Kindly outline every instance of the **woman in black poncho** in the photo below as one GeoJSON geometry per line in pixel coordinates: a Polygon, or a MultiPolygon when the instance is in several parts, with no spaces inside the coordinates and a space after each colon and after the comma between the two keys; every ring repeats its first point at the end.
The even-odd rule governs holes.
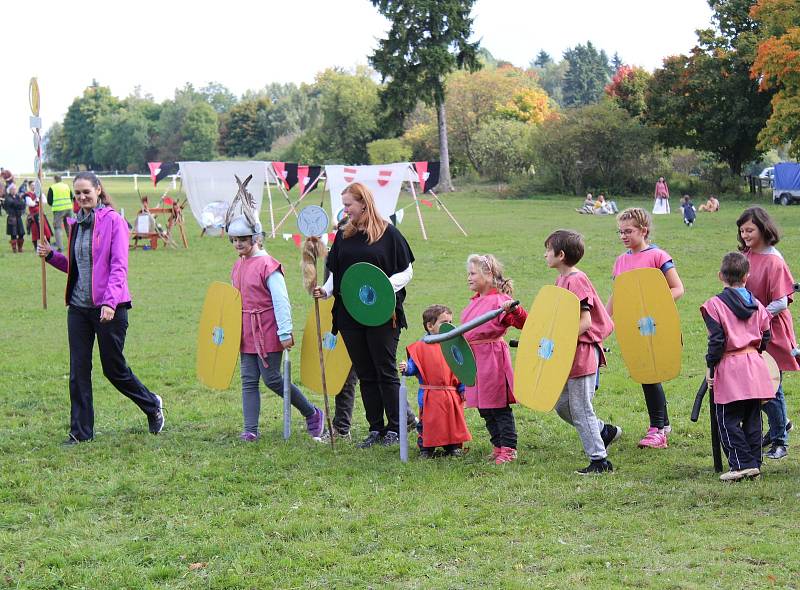
{"type": "Polygon", "coordinates": [[[370,189],[361,183],[353,183],[342,192],[342,202],[349,221],[337,233],[326,264],[331,273],[325,285],[315,289],[314,296],[318,298],[336,297],[333,308],[333,332],[341,333],[360,382],[362,398],[370,431],[369,436],[358,446],[365,448],[380,442],[386,446],[399,442],[399,380],[396,365],[396,353],[401,329],[407,327],[403,306],[406,293],[405,288],[412,278],[413,254],[406,240],[396,228],[381,217],[370,189]],[[372,327],[361,324],[348,313],[341,299],[340,286],[342,277],[349,267],[361,261],[376,265],[388,276],[396,295],[396,306],[392,318],[384,325],[372,327]]]}

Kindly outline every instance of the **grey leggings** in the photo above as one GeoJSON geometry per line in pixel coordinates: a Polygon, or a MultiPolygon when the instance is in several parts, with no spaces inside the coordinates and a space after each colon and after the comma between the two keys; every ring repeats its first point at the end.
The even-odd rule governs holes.
{"type": "Polygon", "coordinates": [[[599,460],[607,457],[607,452],[600,433],[605,425],[596,415],[592,403],[595,391],[596,375],[592,374],[575,378],[569,378],[555,407],[556,412],[566,422],[575,427],[587,456],[592,460],[599,460]]]}
{"type": "MultiPolygon", "coordinates": [[[[260,410],[260,401],[259,380],[263,379],[266,386],[279,396],[283,398],[283,380],[281,372],[281,352],[267,353],[267,368],[259,358],[257,354],[240,353],[241,365],[242,401],[245,431],[257,434],[260,410]]],[[[291,389],[291,403],[306,418],[311,417],[316,409],[293,383],[291,389]]]]}

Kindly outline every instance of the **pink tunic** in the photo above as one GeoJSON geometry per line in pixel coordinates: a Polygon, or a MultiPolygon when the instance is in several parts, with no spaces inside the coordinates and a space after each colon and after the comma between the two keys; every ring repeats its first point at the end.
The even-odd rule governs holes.
{"type": "Polygon", "coordinates": [[[587,275],[581,271],[576,271],[566,276],[559,276],[555,284],[574,293],[583,305],[584,301],[590,307],[591,327],[584,333],[579,336],[575,355],[569,377],[574,378],[595,374],[600,366],[606,366],[605,357],[602,350],[602,341],[610,335],[614,328],[614,324],[587,275]]]}
{"type": "Polygon", "coordinates": [[[669,198],[669,190],[666,181],[657,181],[655,188],[654,198],[669,198]]]}
{"type": "MultiPolygon", "coordinates": [[[[510,325],[521,329],[527,317],[526,311],[519,306],[509,313],[502,314],[490,321],[466,333],[465,338],[469,343],[475,356],[477,367],[476,386],[466,387],[466,406],[483,409],[503,408],[516,402],[513,392],[513,373],[509,348],[503,337],[510,325]]],[[[512,298],[494,289],[484,296],[475,295],[467,306],[461,313],[461,324],[487,312],[491,311],[512,298]]]]}
{"type": "Polygon", "coordinates": [[[709,317],[722,326],[725,336],[725,351],[714,372],[714,403],[722,404],[749,399],[770,399],[775,397],[775,393],[766,363],[757,350],[760,345],[763,332],[769,329],[770,315],[759,302],[757,311],[745,320],[737,318],[733,311],[716,295],[704,303],[700,308],[703,315],[709,317]]]}
{"type": "Polygon", "coordinates": [[[284,273],[280,263],[269,255],[264,256],[242,257],[234,264],[231,275],[233,286],[241,292],[242,302],[242,332],[240,349],[242,353],[257,354],[262,360],[266,358],[267,353],[282,351],[282,346],[278,337],[276,321],[271,293],[265,285],[270,274],[276,270],[284,273]]]}
{"type": "Polygon", "coordinates": [[[652,245],[637,253],[629,251],[618,256],[615,262],[613,269],[612,276],[615,277],[627,271],[642,268],[661,268],[664,264],[672,261],[670,255],[656,246],[652,245]]]}
{"type": "MultiPolygon", "coordinates": [[[[794,281],[790,271],[784,260],[777,253],[757,253],[748,251],[744,253],[750,263],[750,272],[746,287],[765,307],[773,301],[786,296],[791,304],[792,298],[794,281]]],[[[797,346],[791,312],[787,309],[772,317],[770,327],[772,338],[766,350],[775,360],[779,368],[783,371],[800,371],[800,366],[796,357],[791,356],[791,350],[797,346]]]]}

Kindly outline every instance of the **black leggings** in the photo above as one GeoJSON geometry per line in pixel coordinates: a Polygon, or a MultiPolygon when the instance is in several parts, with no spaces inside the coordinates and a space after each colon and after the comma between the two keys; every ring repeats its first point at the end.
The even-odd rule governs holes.
{"type": "Polygon", "coordinates": [[[502,408],[483,409],[479,408],[479,414],[485,421],[487,429],[490,434],[490,439],[494,447],[509,447],[515,449],[517,448],[517,435],[512,408],[509,406],[502,408]]]}
{"type": "Polygon", "coordinates": [[[642,384],[646,404],[648,411],[650,422],[650,426],[661,429],[669,425],[669,420],[667,410],[667,403],[664,391],[660,382],[655,384],[642,384]]]}

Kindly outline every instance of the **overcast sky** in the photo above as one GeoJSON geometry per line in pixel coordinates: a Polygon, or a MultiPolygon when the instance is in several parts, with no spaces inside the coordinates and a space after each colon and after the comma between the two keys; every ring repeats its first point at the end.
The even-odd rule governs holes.
{"type": "MultiPolygon", "coordinates": [[[[330,66],[352,67],[363,63],[389,27],[368,0],[294,0],[290,2],[229,0],[213,5],[195,2],[142,0],[114,2],[87,1],[67,2],[15,0],[4,4],[0,60],[0,165],[20,174],[32,171],[34,151],[28,124],[29,111],[27,93],[29,78],[37,75],[41,91],[41,114],[45,128],[62,119],[71,102],[94,79],[122,98],[139,86],[160,101],[173,95],[174,89],[189,81],[199,88],[215,80],[238,94],[275,82],[312,82],[316,73],[330,66]]],[[[590,40],[610,55],[617,51],[624,62],[654,70],[665,56],[688,52],[696,43],[695,29],[709,27],[711,14],[706,0],[670,0],[668,8],[655,11],[651,0],[477,0],[474,11],[474,34],[494,56],[525,67],[541,48],[559,59],[565,49],[590,40]]]]}

